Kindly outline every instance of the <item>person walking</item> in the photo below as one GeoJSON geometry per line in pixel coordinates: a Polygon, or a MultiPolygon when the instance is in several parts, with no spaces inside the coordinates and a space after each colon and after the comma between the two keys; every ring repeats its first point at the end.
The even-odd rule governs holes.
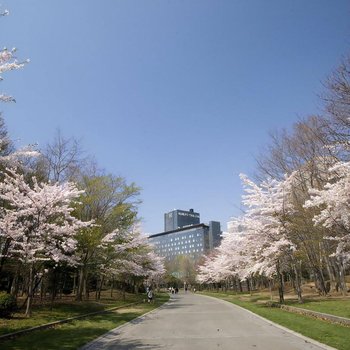
{"type": "Polygon", "coordinates": [[[151,287],[150,287],[147,294],[148,300],[149,303],[153,302],[153,292],[151,287]]]}

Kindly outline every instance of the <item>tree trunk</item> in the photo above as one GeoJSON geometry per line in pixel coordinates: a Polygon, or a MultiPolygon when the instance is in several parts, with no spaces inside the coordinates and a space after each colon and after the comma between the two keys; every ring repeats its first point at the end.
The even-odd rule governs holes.
{"type": "Polygon", "coordinates": [[[85,268],[83,265],[80,269],[79,274],[78,287],[76,295],[76,300],[78,301],[82,301],[83,292],[84,290],[85,272],[85,268]]]}
{"type": "Polygon", "coordinates": [[[99,288],[98,293],[98,300],[100,300],[102,287],[103,287],[104,279],[105,276],[103,275],[101,279],[99,288]]]}
{"type": "Polygon", "coordinates": [[[252,296],[252,292],[251,279],[249,278],[246,279],[247,288],[250,294],[250,296],[252,296]]]}
{"type": "Polygon", "coordinates": [[[273,301],[273,297],[272,286],[272,281],[273,280],[269,279],[269,286],[270,296],[270,300],[273,301]]]}
{"type": "Polygon", "coordinates": [[[0,276],[2,271],[2,270],[6,260],[7,256],[8,250],[10,246],[11,239],[7,238],[3,247],[2,252],[1,250],[0,267],[0,276]]]}
{"type": "Polygon", "coordinates": [[[239,290],[242,294],[243,290],[241,280],[239,278],[238,282],[239,286],[239,290]]]}
{"type": "Polygon", "coordinates": [[[43,279],[42,279],[41,283],[40,292],[40,298],[41,304],[42,304],[45,294],[45,287],[43,279]]]}
{"type": "Polygon", "coordinates": [[[123,282],[122,293],[123,291],[123,301],[127,300],[126,299],[126,284],[127,283],[123,282]]]}
{"type": "Polygon", "coordinates": [[[279,301],[280,304],[284,304],[284,284],[283,275],[280,271],[279,261],[277,261],[276,269],[278,282],[279,301]]]}
{"type": "Polygon", "coordinates": [[[51,294],[51,299],[50,308],[51,310],[53,309],[54,301],[56,296],[56,292],[57,276],[56,270],[54,267],[53,272],[53,280],[51,294]]]}
{"type": "Polygon", "coordinates": [[[12,284],[10,292],[11,295],[17,298],[17,296],[19,288],[19,280],[21,264],[18,264],[18,266],[16,270],[15,276],[13,281],[12,284]]]}
{"type": "Polygon", "coordinates": [[[346,296],[347,294],[347,287],[345,277],[345,270],[344,265],[342,261],[340,261],[339,266],[339,272],[340,282],[340,286],[342,293],[343,296],[346,296]]]}
{"type": "Polygon", "coordinates": [[[111,284],[111,292],[110,295],[112,299],[113,296],[114,283],[114,279],[112,279],[111,284]]]}
{"type": "Polygon", "coordinates": [[[335,269],[334,264],[331,260],[326,254],[324,257],[324,259],[329,277],[330,279],[330,286],[329,290],[326,291],[329,292],[335,291],[336,287],[337,280],[336,271],[338,269],[335,269]]]}
{"type": "Polygon", "coordinates": [[[296,264],[297,263],[293,263],[293,268],[295,277],[294,284],[296,292],[298,297],[298,301],[299,303],[303,303],[304,301],[302,295],[301,278],[301,274],[296,264]]]}
{"type": "Polygon", "coordinates": [[[324,276],[322,272],[319,267],[314,267],[314,271],[316,280],[316,287],[321,295],[327,295],[326,283],[325,282],[324,276]]]}
{"type": "Polygon", "coordinates": [[[90,290],[89,286],[90,288],[88,281],[88,277],[86,273],[85,276],[83,286],[83,294],[88,301],[89,299],[90,294],[90,290]]]}
{"type": "Polygon", "coordinates": [[[73,294],[76,294],[77,290],[76,291],[77,287],[76,281],[77,279],[77,275],[78,274],[74,273],[73,282],[73,294]]]}
{"type": "Polygon", "coordinates": [[[27,303],[25,315],[28,317],[32,316],[31,315],[31,309],[33,296],[33,292],[34,274],[34,263],[31,263],[30,266],[29,272],[28,291],[27,303]]]}

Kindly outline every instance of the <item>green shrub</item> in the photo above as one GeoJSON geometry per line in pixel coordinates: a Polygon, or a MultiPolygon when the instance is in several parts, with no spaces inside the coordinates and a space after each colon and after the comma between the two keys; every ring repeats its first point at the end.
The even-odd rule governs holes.
{"type": "Polygon", "coordinates": [[[73,292],[73,288],[68,287],[64,287],[62,290],[62,293],[65,295],[69,295],[73,292]]]}
{"type": "Polygon", "coordinates": [[[16,298],[10,294],[9,294],[5,292],[0,292],[0,316],[1,318],[10,317],[13,312],[17,309],[16,298]]]}

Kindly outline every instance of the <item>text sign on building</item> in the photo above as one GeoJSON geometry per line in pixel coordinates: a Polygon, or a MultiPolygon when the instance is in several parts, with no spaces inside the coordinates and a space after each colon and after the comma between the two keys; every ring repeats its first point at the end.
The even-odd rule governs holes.
{"type": "Polygon", "coordinates": [[[199,216],[200,215],[186,212],[178,212],[178,215],[181,216],[191,217],[195,218],[199,218],[199,216]]]}

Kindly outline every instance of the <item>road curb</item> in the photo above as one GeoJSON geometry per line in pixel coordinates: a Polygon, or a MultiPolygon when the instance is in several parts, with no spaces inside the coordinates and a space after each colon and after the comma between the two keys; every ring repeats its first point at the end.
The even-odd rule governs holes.
{"type": "Polygon", "coordinates": [[[336,323],[345,326],[349,327],[350,325],[350,319],[348,318],[338,316],[319,312],[302,308],[303,307],[297,307],[286,305],[279,305],[278,307],[289,312],[295,313],[299,314],[313,317],[317,319],[328,321],[332,323],[336,323]]]}
{"type": "Polygon", "coordinates": [[[338,350],[325,344],[319,342],[311,338],[305,336],[297,332],[285,327],[278,324],[259,315],[251,311],[233,303],[229,301],[214,297],[206,295],[201,294],[197,294],[203,297],[213,298],[214,299],[219,300],[225,303],[228,303],[240,309],[244,310],[250,314],[266,322],[275,327],[294,335],[304,340],[305,341],[320,347],[326,350],[338,350]]]}

